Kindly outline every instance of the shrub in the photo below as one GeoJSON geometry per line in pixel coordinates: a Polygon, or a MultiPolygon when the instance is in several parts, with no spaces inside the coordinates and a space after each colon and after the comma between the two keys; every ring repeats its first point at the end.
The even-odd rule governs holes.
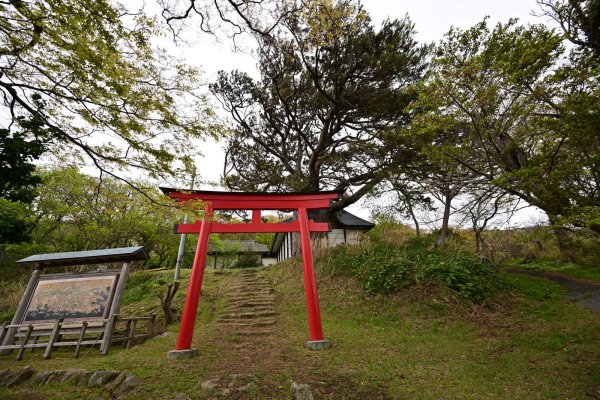
{"type": "Polygon", "coordinates": [[[398,245],[391,245],[385,242],[373,240],[369,245],[357,247],[340,246],[333,249],[328,256],[319,261],[325,274],[341,273],[356,276],[369,293],[390,293],[414,285],[419,285],[436,282],[457,293],[459,296],[474,302],[480,302],[494,293],[502,283],[496,270],[490,265],[468,253],[451,247],[438,249],[434,245],[435,237],[431,235],[408,238],[405,243],[398,245]]]}
{"type": "Polygon", "coordinates": [[[238,259],[236,263],[231,267],[234,268],[240,268],[255,267],[260,266],[260,259],[258,255],[257,254],[249,253],[243,253],[241,254],[240,254],[238,259]]]}

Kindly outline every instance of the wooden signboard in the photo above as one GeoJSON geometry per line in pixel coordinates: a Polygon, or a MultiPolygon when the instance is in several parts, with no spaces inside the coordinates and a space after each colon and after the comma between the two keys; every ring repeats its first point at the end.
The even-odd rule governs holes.
{"type": "Polygon", "coordinates": [[[41,275],[33,292],[30,297],[22,319],[19,323],[39,323],[52,322],[60,318],[67,322],[90,321],[108,318],[115,293],[119,276],[119,270],[87,274],[69,274],[41,275]]]}

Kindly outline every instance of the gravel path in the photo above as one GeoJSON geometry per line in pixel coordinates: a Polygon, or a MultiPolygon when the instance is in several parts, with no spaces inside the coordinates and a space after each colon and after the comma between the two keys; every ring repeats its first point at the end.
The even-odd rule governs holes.
{"type": "Polygon", "coordinates": [[[558,283],[568,291],[567,298],[588,309],[600,314],[600,283],[574,278],[558,273],[510,268],[506,270],[508,272],[522,274],[535,277],[540,277],[548,279],[558,283]]]}

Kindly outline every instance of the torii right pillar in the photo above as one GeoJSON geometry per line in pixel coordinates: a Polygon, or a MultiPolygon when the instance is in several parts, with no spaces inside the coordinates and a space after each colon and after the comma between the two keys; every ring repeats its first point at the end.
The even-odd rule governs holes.
{"type": "Polygon", "coordinates": [[[309,334],[310,340],[306,342],[306,348],[313,350],[319,350],[329,348],[329,342],[323,338],[322,328],[316,283],[311,245],[307,211],[305,208],[298,208],[298,219],[300,232],[301,250],[304,272],[303,274],[308,314],[309,334]]]}

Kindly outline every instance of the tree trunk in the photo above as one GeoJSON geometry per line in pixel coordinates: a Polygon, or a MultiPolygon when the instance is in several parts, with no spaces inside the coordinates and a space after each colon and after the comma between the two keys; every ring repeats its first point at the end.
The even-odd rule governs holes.
{"type": "Polygon", "coordinates": [[[417,219],[413,209],[412,204],[410,200],[406,198],[406,196],[405,195],[407,205],[409,213],[415,225],[415,231],[417,236],[420,236],[420,227],[417,219]]]}
{"type": "Polygon", "coordinates": [[[549,220],[554,233],[556,236],[560,253],[562,258],[566,261],[573,262],[575,261],[575,255],[572,248],[568,235],[568,229],[562,227],[557,216],[552,215],[548,214],[549,220]]]}
{"type": "Polygon", "coordinates": [[[180,281],[176,281],[167,285],[167,289],[165,294],[159,293],[158,295],[165,317],[165,324],[168,325],[174,322],[177,318],[176,310],[171,306],[174,297],[178,290],[180,285],[180,281]]]}
{"type": "Polygon", "coordinates": [[[445,197],[444,212],[442,222],[442,226],[439,234],[436,241],[436,247],[442,246],[445,242],[447,238],[448,234],[448,229],[450,213],[451,208],[451,204],[453,197],[449,190],[447,192],[445,197]]]}
{"type": "Polygon", "coordinates": [[[474,226],[473,230],[474,230],[475,235],[476,249],[476,254],[479,255],[480,255],[481,249],[481,232],[474,226]]]}

